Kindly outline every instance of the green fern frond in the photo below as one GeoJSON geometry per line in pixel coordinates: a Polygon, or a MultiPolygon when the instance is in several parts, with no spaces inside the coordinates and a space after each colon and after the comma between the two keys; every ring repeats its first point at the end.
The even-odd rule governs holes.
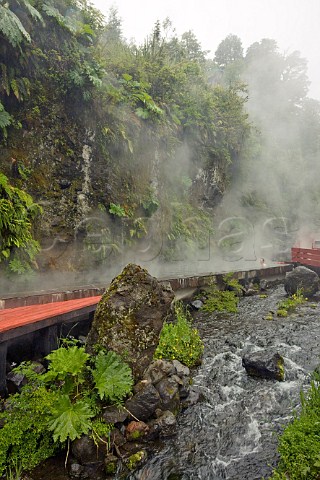
{"type": "MultiPolygon", "coordinates": [[[[10,126],[12,122],[12,117],[4,108],[0,100],[0,130],[2,130],[2,133],[5,140],[7,137],[7,129],[6,127],[10,126]]],[[[1,188],[1,184],[0,186],[1,188]]]]}
{"type": "Polygon", "coordinates": [[[7,95],[11,94],[10,93],[10,85],[8,77],[8,71],[7,67],[4,63],[0,63],[0,74],[1,72],[0,79],[0,90],[4,90],[7,95]]]}
{"type": "Polygon", "coordinates": [[[43,12],[48,16],[53,18],[61,25],[65,25],[65,19],[64,17],[57,8],[47,3],[44,3],[42,7],[43,12]]]}
{"type": "Polygon", "coordinates": [[[12,122],[12,118],[10,114],[4,109],[4,107],[0,101],[0,129],[4,129],[9,126],[12,122]]]}
{"type": "Polygon", "coordinates": [[[29,34],[25,29],[18,16],[9,9],[8,4],[4,5],[0,5],[0,31],[7,39],[11,43],[13,47],[17,47],[22,41],[24,39],[30,42],[31,38],[29,34]]]}
{"type": "Polygon", "coordinates": [[[64,378],[68,374],[75,376],[81,374],[89,357],[89,356],[85,351],[83,347],[74,346],[69,348],[60,348],[55,350],[46,357],[50,362],[49,367],[50,376],[54,376],[57,378],[64,378]]]}
{"type": "Polygon", "coordinates": [[[34,7],[31,4],[28,0],[17,0],[19,4],[25,8],[30,16],[35,19],[40,21],[43,22],[43,19],[41,13],[34,7]]]}
{"type": "Polygon", "coordinates": [[[58,22],[60,26],[67,28],[70,32],[75,33],[76,33],[78,29],[77,25],[78,21],[75,21],[73,17],[66,17],[62,15],[58,8],[57,8],[50,2],[48,2],[43,4],[42,9],[44,13],[48,16],[53,18],[58,22]]]}
{"type": "Polygon", "coordinates": [[[10,86],[14,94],[18,101],[19,99],[20,101],[19,87],[18,89],[17,81],[16,79],[12,79],[10,83],[10,86]]]}
{"type": "Polygon", "coordinates": [[[78,70],[73,70],[69,73],[69,77],[71,81],[72,81],[74,85],[80,87],[84,85],[85,81],[84,77],[79,72],[78,70]]]}
{"type": "Polygon", "coordinates": [[[18,80],[20,91],[20,96],[22,100],[30,95],[30,91],[31,83],[29,79],[25,77],[23,77],[19,79],[18,80]]]}

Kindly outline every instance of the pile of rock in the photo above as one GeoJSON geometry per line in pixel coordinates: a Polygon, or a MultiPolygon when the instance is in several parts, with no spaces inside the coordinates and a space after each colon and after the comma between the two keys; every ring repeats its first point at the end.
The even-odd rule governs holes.
{"type": "Polygon", "coordinates": [[[123,407],[110,406],[105,409],[103,415],[104,422],[113,425],[109,439],[103,439],[98,442],[98,447],[90,436],[84,435],[72,443],[72,451],[69,470],[70,476],[78,478],[93,478],[97,480],[112,477],[115,472],[121,470],[125,473],[136,468],[153,452],[158,441],[165,443],[165,440],[175,434],[177,429],[176,416],[180,410],[196,403],[199,399],[199,393],[194,387],[190,386],[190,369],[177,361],[156,360],[151,363],[144,373],[143,378],[135,385],[133,396],[127,400],[123,407]]]}

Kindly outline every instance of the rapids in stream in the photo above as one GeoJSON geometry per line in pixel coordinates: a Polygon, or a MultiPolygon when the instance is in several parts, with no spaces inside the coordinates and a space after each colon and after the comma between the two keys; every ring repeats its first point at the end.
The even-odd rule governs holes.
{"type": "Polygon", "coordinates": [[[319,341],[320,309],[319,298],[315,298],[315,303],[307,302],[286,318],[274,316],[273,320],[265,319],[269,311],[276,312],[277,302],[285,298],[284,287],[280,285],[268,291],[268,298],[262,298],[258,295],[241,299],[238,314],[212,314],[196,313],[194,323],[200,333],[205,345],[203,364],[196,370],[193,381],[203,396],[202,401],[184,411],[178,418],[178,435],[165,442],[165,448],[148,460],[146,464],[127,478],[131,480],[223,480],[251,480],[268,478],[277,462],[277,436],[292,417],[293,411],[299,411],[301,389],[307,389],[311,373],[318,365],[320,352],[319,341]],[[242,365],[242,358],[246,353],[266,349],[279,352],[285,359],[285,382],[280,382],[249,377],[242,365]]]}

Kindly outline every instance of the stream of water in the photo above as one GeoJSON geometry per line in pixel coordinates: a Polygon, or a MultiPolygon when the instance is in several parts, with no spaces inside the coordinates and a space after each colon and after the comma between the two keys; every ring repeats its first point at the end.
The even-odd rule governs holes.
{"type": "Polygon", "coordinates": [[[299,409],[301,389],[306,389],[310,380],[310,374],[319,363],[320,348],[319,343],[320,304],[309,302],[299,307],[297,311],[286,318],[274,316],[274,320],[266,320],[266,315],[271,311],[276,312],[276,303],[285,297],[284,286],[278,286],[268,293],[267,299],[257,296],[242,298],[237,315],[229,315],[196,313],[195,323],[205,344],[203,362],[194,376],[194,383],[202,393],[204,400],[180,414],[178,436],[166,442],[166,447],[153,457],[141,469],[130,476],[129,480],[223,480],[254,480],[268,477],[277,461],[277,436],[292,417],[292,412],[299,409]],[[260,349],[268,349],[279,352],[285,359],[285,382],[280,382],[249,377],[241,364],[244,354],[260,349]]]}

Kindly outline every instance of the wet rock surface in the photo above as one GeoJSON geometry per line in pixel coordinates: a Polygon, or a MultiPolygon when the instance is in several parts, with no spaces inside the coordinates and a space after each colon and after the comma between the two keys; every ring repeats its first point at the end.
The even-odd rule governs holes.
{"type": "Polygon", "coordinates": [[[317,274],[312,270],[303,266],[299,266],[290,272],[286,274],[284,285],[285,291],[290,295],[296,294],[299,289],[303,290],[302,291],[304,296],[312,296],[318,292],[319,288],[319,278],[317,274]]]}
{"type": "Polygon", "coordinates": [[[135,417],[141,420],[145,420],[152,416],[160,404],[160,396],[156,388],[152,384],[147,382],[143,384],[141,388],[133,397],[126,401],[126,409],[135,417]]]}
{"type": "Polygon", "coordinates": [[[141,465],[159,449],[159,442],[164,442],[178,433],[176,415],[185,407],[192,404],[199,399],[189,387],[190,383],[190,369],[177,361],[154,360],[144,372],[143,378],[133,387],[134,393],[125,403],[125,407],[107,406],[104,410],[102,417],[105,422],[114,425],[109,438],[93,438],[90,434],[84,435],[72,442],[71,455],[69,463],[69,477],[83,480],[89,478],[117,478],[125,479],[135,469],[141,465]]]}
{"type": "Polygon", "coordinates": [[[274,353],[273,355],[268,351],[259,351],[247,355],[242,358],[242,364],[246,370],[249,375],[260,378],[265,379],[272,379],[280,381],[284,381],[284,361],[282,356],[278,353],[274,353]]]}
{"type": "Polygon", "coordinates": [[[121,355],[125,352],[127,361],[132,368],[136,379],[141,378],[143,372],[151,362],[154,352],[159,340],[159,335],[164,321],[169,313],[174,294],[169,284],[160,282],[145,270],[137,265],[129,264],[123,270],[112,282],[97,306],[91,330],[87,339],[88,351],[91,352],[94,344],[98,343],[108,349],[112,350],[121,355]]]}

